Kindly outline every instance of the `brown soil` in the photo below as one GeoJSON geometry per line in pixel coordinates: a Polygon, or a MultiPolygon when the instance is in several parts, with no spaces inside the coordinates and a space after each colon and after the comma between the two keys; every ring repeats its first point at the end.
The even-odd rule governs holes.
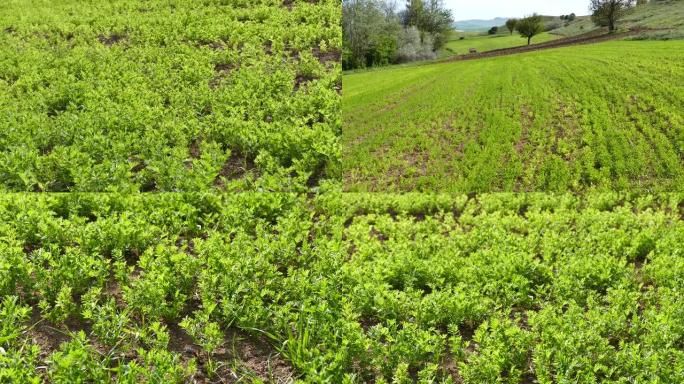
{"type": "Polygon", "coordinates": [[[222,79],[227,78],[232,71],[239,67],[238,65],[231,63],[218,63],[214,65],[215,76],[210,80],[209,85],[211,89],[216,89],[219,85],[222,79]]]}
{"type": "Polygon", "coordinates": [[[255,169],[255,165],[253,161],[239,151],[232,151],[230,158],[225,163],[214,181],[214,185],[218,187],[224,187],[224,179],[230,180],[234,180],[242,178],[249,172],[255,169]]]}
{"type": "MultiPolygon", "coordinates": [[[[288,383],[293,381],[295,376],[294,370],[267,341],[260,337],[255,337],[238,330],[232,329],[228,331],[224,345],[217,349],[210,358],[220,366],[215,376],[211,378],[207,377],[206,368],[208,357],[186,332],[175,323],[168,323],[166,326],[170,336],[168,350],[180,355],[182,363],[186,365],[192,359],[196,360],[198,369],[189,382],[196,383],[230,383],[243,382],[245,376],[258,378],[264,382],[275,383],[288,383]]],[[[91,335],[90,325],[86,322],[71,317],[61,325],[55,325],[44,319],[38,308],[34,306],[30,321],[31,325],[26,334],[29,340],[40,347],[40,358],[43,362],[64,343],[72,340],[72,335],[80,331],[85,332],[91,345],[101,353],[106,354],[110,352],[110,347],[104,345],[91,335]]],[[[119,356],[125,360],[134,360],[136,356],[135,352],[119,356]]],[[[111,292],[115,296],[119,295],[115,292],[111,292]]],[[[117,289],[113,286],[109,289],[117,289]]]]}
{"type": "Polygon", "coordinates": [[[294,88],[293,88],[295,92],[299,90],[302,86],[308,83],[317,79],[315,76],[308,74],[300,74],[295,77],[294,86],[294,88]]]}
{"type": "Polygon", "coordinates": [[[196,138],[191,141],[189,148],[189,151],[190,155],[193,159],[197,159],[200,158],[201,154],[200,145],[200,139],[196,138]]]}
{"type": "Polygon", "coordinates": [[[600,29],[576,36],[564,38],[542,43],[519,47],[498,49],[480,53],[459,55],[443,60],[443,62],[447,62],[478,59],[492,57],[502,56],[547,49],[568,46],[598,43],[601,42],[618,39],[648,31],[648,29],[636,28],[626,32],[612,33],[606,33],[606,29],[600,29]]]}
{"type": "Polygon", "coordinates": [[[241,331],[232,329],[228,331],[224,344],[215,350],[211,358],[219,367],[214,377],[207,377],[206,366],[209,358],[185,331],[176,324],[166,324],[170,335],[169,350],[179,354],[184,365],[192,359],[196,359],[198,370],[191,379],[192,383],[232,383],[243,382],[245,376],[255,377],[264,382],[275,383],[287,383],[292,381],[294,377],[294,370],[266,340],[248,335],[241,331]]]}
{"type": "Polygon", "coordinates": [[[131,172],[136,173],[140,172],[146,168],[146,164],[145,164],[144,160],[138,158],[134,156],[134,157],[129,158],[129,162],[136,164],[131,168],[131,172]]]}
{"type": "Polygon", "coordinates": [[[103,44],[107,46],[111,46],[125,39],[127,35],[117,33],[113,33],[109,35],[106,35],[102,34],[98,36],[99,41],[103,44]]]}
{"type": "Polygon", "coordinates": [[[371,227],[370,232],[370,236],[378,239],[379,241],[384,243],[384,242],[388,240],[388,238],[385,234],[378,230],[374,227],[371,227]]]}
{"type": "Polygon", "coordinates": [[[341,61],[341,51],[338,50],[326,52],[321,51],[321,49],[315,46],[312,50],[313,55],[323,64],[330,62],[334,62],[333,63],[341,61]]]}

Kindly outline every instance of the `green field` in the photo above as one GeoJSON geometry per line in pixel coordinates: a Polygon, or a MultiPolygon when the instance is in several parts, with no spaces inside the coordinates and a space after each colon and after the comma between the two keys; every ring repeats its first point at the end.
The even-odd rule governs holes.
{"type": "MultiPolygon", "coordinates": [[[[509,48],[527,45],[527,40],[516,33],[512,35],[506,34],[502,34],[482,36],[466,36],[464,40],[455,39],[450,41],[446,44],[445,49],[456,55],[468,54],[470,48],[474,48],[479,52],[484,52],[498,49],[509,48]]],[[[554,40],[563,36],[555,35],[545,32],[532,38],[532,44],[536,44],[554,40]]]]}
{"type": "Polygon", "coordinates": [[[445,191],[525,191],[630,189],[635,190],[678,190],[684,179],[684,41],[616,42],[563,48],[488,59],[393,69],[345,75],[343,79],[343,165],[346,189],[350,191],[395,191],[418,190],[445,191]]]}
{"type": "Polygon", "coordinates": [[[312,198],[275,194],[205,195],[28,194],[0,196],[0,382],[35,383],[117,382],[122,383],[243,382],[370,383],[676,383],[684,381],[684,262],[684,196],[508,194],[482,195],[477,197],[437,195],[329,194],[312,198]]]}
{"type": "Polygon", "coordinates": [[[149,1],[3,0],[0,23],[0,191],[147,191],[252,190],[302,191],[337,176],[330,169],[338,167],[340,124],[339,110],[341,77],[341,6],[339,1],[275,0],[153,0],[149,1]]]}

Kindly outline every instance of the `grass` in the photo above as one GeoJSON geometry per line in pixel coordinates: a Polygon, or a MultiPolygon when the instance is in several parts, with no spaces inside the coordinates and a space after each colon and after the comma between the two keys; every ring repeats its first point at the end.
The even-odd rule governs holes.
{"type": "MultiPolygon", "coordinates": [[[[449,41],[444,48],[454,54],[460,55],[469,53],[469,48],[474,48],[479,52],[484,52],[493,50],[527,45],[527,40],[516,33],[512,35],[508,34],[502,34],[482,36],[467,37],[462,40],[457,39],[449,41]]],[[[545,32],[532,38],[532,44],[540,43],[554,40],[561,37],[545,32]]]]}
{"type": "Polygon", "coordinates": [[[343,76],[344,94],[342,103],[345,188],[350,191],[526,191],[631,189],[636,190],[676,190],[684,181],[684,94],[678,80],[684,78],[684,41],[664,42],[611,42],[587,46],[570,47],[489,59],[385,70],[343,76]]]}
{"type": "MultiPolygon", "coordinates": [[[[636,38],[643,39],[653,39],[657,40],[676,39],[680,39],[684,38],[684,2],[677,0],[656,0],[644,5],[635,7],[627,13],[623,19],[619,20],[617,26],[619,30],[625,30],[637,28],[641,28],[652,29],[649,31],[644,31],[636,38]]],[[[578,19],[567,26],[562,27],[553,31],[553,33],[565,36],[572,36],[592,31],[597,28],[592,22],[590,17],[579,17],[578,19]]]]}
{"type": "Polygon", "coordinates": [[[0,191],[145,191],[252,190],[303,191],[336,177],[331,169],[338,166],[339,108],[341,73],[341,3],[331,0],[312,2],[301,0],[222,1],[164,0],[144,1],[13,0],[3,1],[0,24],[0,191]]]}
{"type": "Polygon", "coordinates": [[[535,382],[612,383],[675,383],[684,381],[684,301],[683,262],[684,196],[620,194],[500,194],[471,196],[422,194],[329,194],[306,196],[275,194],[1,194],[0,198],[0,382],[110,383],[257,382],[358,383],[463,383],[474,384],[535,382]]]}

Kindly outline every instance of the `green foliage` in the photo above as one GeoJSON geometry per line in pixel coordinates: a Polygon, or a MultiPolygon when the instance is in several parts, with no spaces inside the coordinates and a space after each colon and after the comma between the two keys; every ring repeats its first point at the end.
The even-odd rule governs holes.
{"type": "Polygon", "coordinates": [[[617,21],[625,15],[628,9],[635,4],[635,0],[591,0],[590,6],[590,10],[592,13],[592,20],[596,25],[604,27],[608,26],[610,31],[615,31],[617,21]]]}
{"type": "Polygon", "coordinates": [[[304,191],[333,179],[339,158],[338,137],[340,133],[339,102],[341,87],[339,59],[342,47],[339,1],[325,0],[313,2],[298,0],[288,5],[281,1],[179,1],[153,0],[141,4],[136,0],[83,2],[74,0],[58,0],[38,5],[22,0],[4,4],[0,22],[0,104],[4,107],[0,123],[0,191],[178,191],[217,190],[304,191]]]}
{"type": "Polygon", "coordinates": [[[443,47],[447,41],[453,19],[441,0],[412,0],[407,2],[405,9],[397,11],[395,2],[382,0],[344,0],[342,5],[343,47],[342,64],[344,69],[353,69],[371,67],[420,60],[436,58],[435,52],[443,47]]]}
{"type": "Polygon", "coordinates": [[[544,24],[541,16],[534,14],[534,15],[523,18],[517,21],[515,28],[523,38],[524,37],[527,38],[528,44],[530,46],[531,39],[544,31],[544,24]]]}
{"type": "MultiPolygon", "coordinates": [[[[684,91],[669,80],[684,76],[684,71],[678,63],[684,60],[683,41],[654,42],[615,41],[598,44],[561,48],[493,58],[378,70],[344,75],[345,94],[342,101],[345,191],[355,192],[436,191],[464,193],[482,191],[609,191],[613,190],[652,191],[677,191],[684,181],[684,138],[682,110],[684,91]],[[611,60],[611,65],[595,65],[601,60],[611,60]],[[644,88],[644,81],[655,86],[644,88]]],[[[473,38],[449,43],[459,53],[467,53],[468,46],[492,50],[495,41],[520,39],[514,36],[473,38]]]]}
{"type": "Polygon", "coordinates": [[[198,194],[144,195],[0,195],[0,242],[28,273],[3,287],[9,292],[0,305],[0,377],[30,382],[185,382],[200,378],[214,381],[247,368],[240,345],[249,345],[249,351],[267,350],[258,358],[275,368],[269,372],[247,372],[244,377],[265,382],[294,377],[305,382],[450,383],[591,382],[681,382],[684,377],[684,299],[682,195],[584,194],[400,195],[331,193],[306,197],[292,194],[245,194],[205,196],[198,194]],[[130,233],[154,233],[154,237],[141,242],[138,236],[117,238],[115,247],[136,252],[92,252],[92,234],[104,225],[127,226],[130,233]],[[32,236],[22,230],[31,216],[32,236]],[[37,281],[45,276],[54,288],[37,281]]]}
{"type": "Polygon", "coordinates": [[[505,24],[506,28],[510,31],[511,36],[516,29],[516,27],[518,20],[519,19],[514,18],[510,19],[508,19],[505,24]]]}

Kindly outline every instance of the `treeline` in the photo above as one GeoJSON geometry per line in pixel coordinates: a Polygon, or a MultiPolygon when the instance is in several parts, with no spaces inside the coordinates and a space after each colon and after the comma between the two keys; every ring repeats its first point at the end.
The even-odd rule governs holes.
{"type": "Polygon", "coordinates": [[[436,58],[435,52],[446,43],[453,19],[451,11],[445,8],[442,0],[407,0],[404,7],[400,9],[396,0],[343,0],[343,53],[342,60],[344,69],[353,69],[387,65],[419,60],[436,58]]]}

